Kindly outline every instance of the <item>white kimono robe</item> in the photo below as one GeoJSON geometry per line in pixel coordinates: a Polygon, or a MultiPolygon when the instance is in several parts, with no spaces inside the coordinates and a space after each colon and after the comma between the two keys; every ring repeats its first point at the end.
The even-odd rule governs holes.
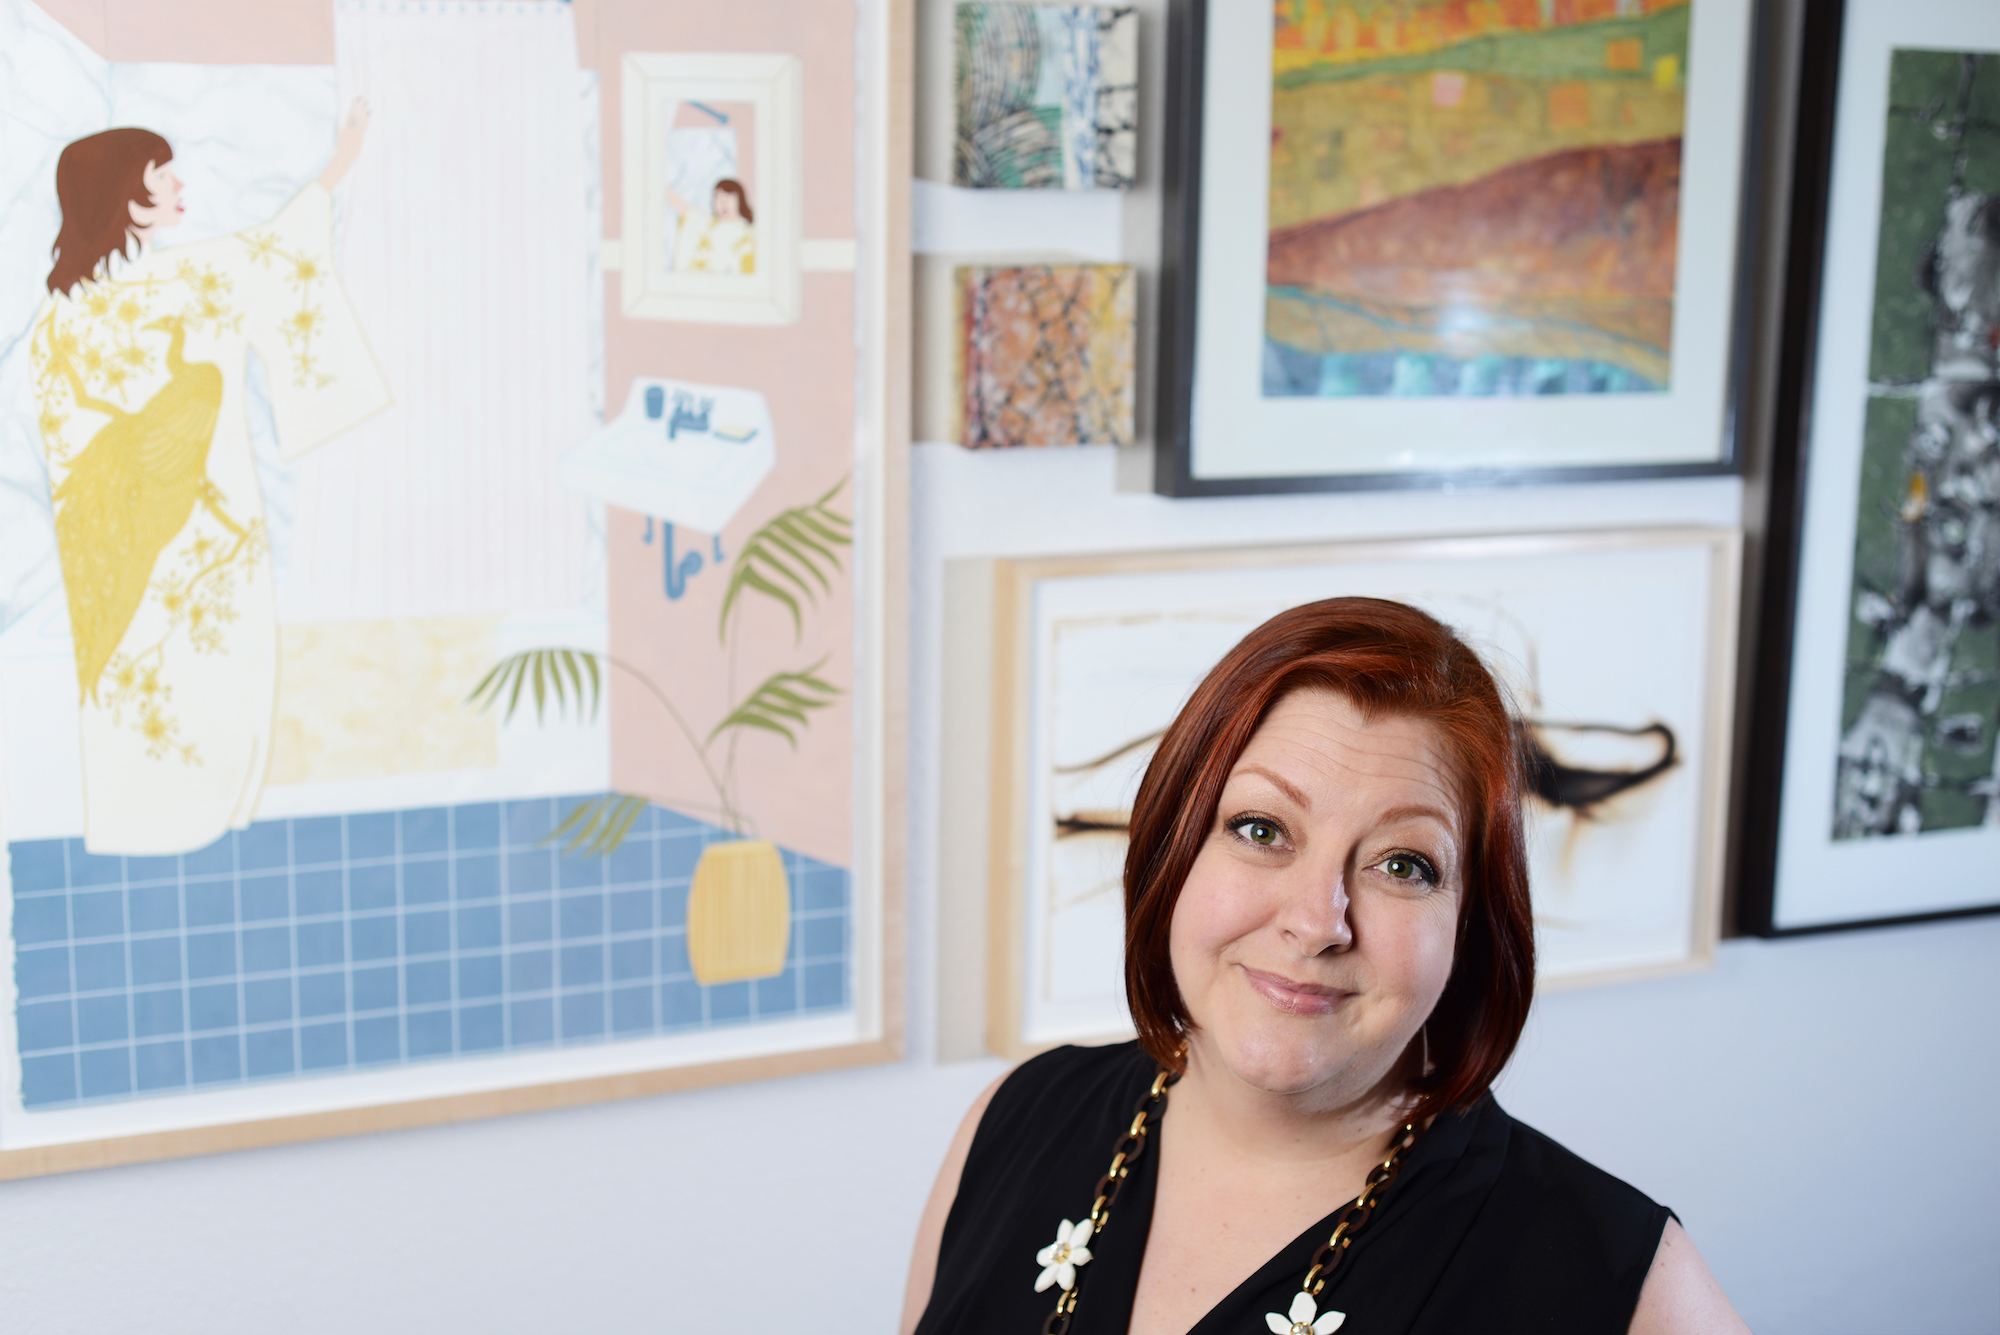
{"type": "Polygon", "coordinates": [[[676,272],[747,274],[755,272],[755,237],[751,225],[739,217],[721,218],[700,210],[680,214],[674,237],[672,264],[676,272]]]}
{"type": "Polygon", "coordinates": [[[309,184],[267,226],[180,247],[147,250],[108,278],[50,298],[36,318],[31,352],[79,679],[87,847],[105,854],[164,855],[196,849],[253,820],[265,784],[276,710],[278,640],[272,570],[245,408],[246,353],[254,347],[264,363],[280,448],[292,458],[389,405],[390,395],[332,267],[330,196],[309,184]]]}

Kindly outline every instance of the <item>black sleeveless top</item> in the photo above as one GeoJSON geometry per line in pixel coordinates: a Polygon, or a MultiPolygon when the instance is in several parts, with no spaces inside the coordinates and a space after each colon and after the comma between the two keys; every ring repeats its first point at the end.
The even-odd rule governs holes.
{"type": "MultiPolygon", "coordinates": [[[[1524,1331],[1616,1335],[1627,1330],[1670,1211],[1512,1118],[1487,1096],[1466,1114],[1442,1114],[1424,1135],[1317,1301],[1319,1312],[1344,1311],[1341,1335],[1505,1335],[1524,1331]]],[[[1054,1242],[1059,1221],[1086,1218],[1095,1184],[1157,1069],[1134,1042],[1110,1047],[1057,1049],[1026,1062],[1000,1086],[981,1119],[943,1232],[934,1286],[917,1335],[1028,1335],[1041,1330],[1061,1291],[1034,1292],[1037,1252],[1054,1242]]],[[[1081,1292],[1070,1335],[1125,1335],[1129,1322],[1156,1194],[1159,1136],[1171,1130],[1171,1093],[1150,1144],[1124,1185],[1104,1232],[1088,1240],[1093,1259],[1076,1271],[1081,1292]]],[[[1343,1201],[1217,1304],[1188,1335],[1254,1335],[1267,1330],[1266,1313],[1285,1314],[1343,1201]]]]}

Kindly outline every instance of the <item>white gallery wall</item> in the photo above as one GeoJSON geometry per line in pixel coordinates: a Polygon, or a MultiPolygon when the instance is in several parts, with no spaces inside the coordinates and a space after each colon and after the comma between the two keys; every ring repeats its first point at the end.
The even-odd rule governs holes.
{"type": "MultiPolygon", "coordinates": [[[[979,943],[956,931],[979,888],[938,874],[963,851],[941,846],[943,741],[967,702],[943,698],[946,562],[1089,551],[1538,529],[1741,523],[1747,488],[1734,478],[1490,492],[1414,492],[1170,502],[1145,494],[1146,459],[1101,448],[973,455],[929,443],[913,459],[907,1058],[895,1065],[446,1127],[0,1184],[0,1335],[347,1335],[359,1331],[689,1335],[786,1328],[840,1335],[893,1331],[916,1215],[962,1109],[1002,1068],[952,1028],[980,998],[979,943]]],[[[1711,971],[1543,996],[1499,1094],[1509,1109],[1675,1209],[1759,1335],[1994,1335],[2000,1327],[2000,967],[2000,917],[1776,941],[1726,940],[1711,971]]],[[[947,259],[1017,247],[1034,228],[1011,215],[997,232],[952,191],[920,194],[919,341],[919,428],[950,416],[934,371],[949,359],[947,259]]],[[[1158,198],[1143,191],[1053,223],[1092,259],[1155,259],[1158,198]]],[[[919,104],[948,98],[949,0],[921,0],[919,104]]],[[[919,170],[938,177],[939,125],[919,118],[919,170]]],[[[1157,96],[1158,24],[1147,44],[1147,88],[1157,96]]]]}

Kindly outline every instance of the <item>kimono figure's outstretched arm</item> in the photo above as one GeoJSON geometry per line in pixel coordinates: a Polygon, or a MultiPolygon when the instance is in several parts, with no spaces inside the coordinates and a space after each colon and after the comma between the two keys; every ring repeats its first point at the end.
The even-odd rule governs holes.
{"type": "Polygon", "coordinates": [[[358,157],[370,117],[369,109],[365,100],[357,96],[351,103],[345,120],[337,133],[336,151],[317,181],[329,193],[335,188],[358,157]]]}

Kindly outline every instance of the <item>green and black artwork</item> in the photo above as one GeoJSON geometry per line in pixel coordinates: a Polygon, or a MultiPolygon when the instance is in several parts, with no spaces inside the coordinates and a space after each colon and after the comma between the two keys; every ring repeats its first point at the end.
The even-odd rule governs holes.
{"type": "Polygon", "coordinates": [[[1893,54],[1842,717],[1832,823],[1836,840],[1911,834],[2000,823],[2000,793],[1996,793],[1995,732],[2000,726],[2000,54],[1898,49],[1893,54]]]}

